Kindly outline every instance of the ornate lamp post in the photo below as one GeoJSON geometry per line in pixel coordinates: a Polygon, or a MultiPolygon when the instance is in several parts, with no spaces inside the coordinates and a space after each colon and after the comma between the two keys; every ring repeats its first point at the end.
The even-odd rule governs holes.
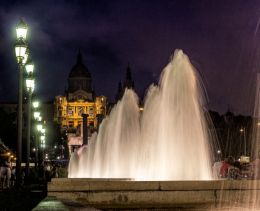
{"type": "MultiPolygon", "coordinates": [[[[39,146],[38,141],[37,132],[36,130],[35,137],[35,167],[39,166],[38,165],[38,150],[39,146]]],[[[40,117],[41,119],[40,115],[40,112],[36,110],[39,106],[39,102],[38,101],[34,101],[36,102],[33,102],[33,107],[35,111],[34,112],[34,120],[39,121],[40,117]]]]}
{"type": "MultiPolygon", "coordinates": [[[[45,129],[43,124],[41,123],[40,122],[37,126],[37,130],[38,134],[37,139],[37,143],[39,147],[41,150],[42,161],[44,161],[44,150],[46,145],[45,144],[45,140],[46,136],[45,138],[46,129],[45,129]]],[[[40,118],[41,120],[41,117],[40,118]]]]}
{"type": "Polygon", "coordinates": [[[27,25],[22,18],[21,18],[18,24],[17,23],[16,31],[17,39],[23,38],[22,39],[26,40],[28,28],[27,25]]]}
{"type": "Polygon", "coordinates": [[[30,159],[29,161],[30,155],[30,146],[31,128],[31,104],[32,104],[31,100],[33,91],[34,91],[35,83],[33,76],[34,64],[30,61],[26,63],[25,67],[27,76],[26,81],[26,86],[28,94],[28,101],[27,106],[28,104],[27,122],[27,135],[26,154],[26,175],[28,178],[29,174],[29,165],[30,159]]]}
{"type": "MultiPolygon", "coordinates": [[[[34,109],[37,110],[39,107],[39,103],[40,105],[39,101],[33,101],[33,103],[32,104],[34,109]]],[[[40,115],[40,114],[39,112],[39,116],[36,117],[39,117],[40,115]]]]}
{"type": "Polygon", "coordinates": [[[45,137],[46,128],[43,127],[41,130],[41,134],[40,139],[41,143],[42,155],[42,160],[44,161],[45,156],[44,155],[44,150],[46,146],[46,135],[45,137]]]}
{"type": "Polygon", "coordinates": [[[23,94],[23,72],[25,60],[27,59],[28,52],[26,55],[27,46],[26,42],[26,38],[28,27],[27,29],[27,24],[21,19],[16,28],[16,35],[17,37],[15,45],[15,52],[19,68],[19,72],[18,93],[18,113],[17,122],[18,126],[17,143],[17,147],[16,174],[16,185],[20,187],[21,181],[21,169],[22,149],[22,114],[23,94]]]}

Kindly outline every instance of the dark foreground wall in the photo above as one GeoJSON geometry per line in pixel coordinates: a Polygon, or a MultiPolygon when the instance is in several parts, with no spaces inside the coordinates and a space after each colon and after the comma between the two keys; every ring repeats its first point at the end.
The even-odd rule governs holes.
{"type": "Polygon", "coordinates": [[[48,185],[48,196],[53,196],[60,200],[66,204],[75,204],[103,209],[114,208],[175,208],[179,210],[205,210],[218,208],[231,207],[254,206],[260,198],[260,181],[239,180],[205,181],[138,181],[106,179],[53,179],[48,185]]]}

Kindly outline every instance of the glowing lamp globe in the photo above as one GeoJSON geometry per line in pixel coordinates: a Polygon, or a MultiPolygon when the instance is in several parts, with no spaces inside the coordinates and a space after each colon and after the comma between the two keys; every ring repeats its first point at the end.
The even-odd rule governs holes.
{"type": "Polygon", "coordinates": [[[40,140],[43,141],[45,140],[45,136],[43,134],[41,137],[40,135],[40,140]]]}
{"type": "Polygon", "coordinates": [[[40,112],[35,111],[34,114],[34,119],[37,120],[40,116],[40,112]]]}
{"type": "Polygon", "coordinates": [[[45,134],[46,130],[45,128],[42,128],[41,132],[43,133],[41,134],[45,134]]]}
{"type": "Polygon", "coordinates": [[[34,70],[34,65],[32,61],[28,61],[25,66],[26,72],[28,74],[32,74],[34,70]]]}
{"type": "Polygon", "coordinates": [[[23,64],[26,64],[27,61],[29,56],[29,48],[27,48],[22,61],[23,64]]]}
{"type": "Polygon", "coordinates": [[[15,51],[18,63],[22,62],[25,56],[27,48],[27,44],[26,43],[23,39],[20,39],[16,41],[15,46],[15,51]]]}
{"type": "MultiPolygon", "coordinates": [[[[33,101],[32,106],[33,104],[33,108],[38,108],[39,106],[39,101],[33,101]]],[[[38,111],[39,115],[41,114],[39,113],[38,111]]]]}
{"type": "Polygon", "coordinates": [[[34,91],[35,83],[34,79],[30,78],[29,78],[27,79],[26,80],[26,87],[28,92],[33,92],[34,91]]]}
{"type": "Polygon", "coordinates": [[[42,124],[38,124],[37,127],[37,131],[39,131],[39,133],[42,129],[42,124]]]}
{"type": "Polygon", "coordinates": [[[22,18],[21,18],[16,27],[16,33],[17,39],[23,38],[22,39],[26,40],[28,28],[27,24],[26,24],[22,18]]]}

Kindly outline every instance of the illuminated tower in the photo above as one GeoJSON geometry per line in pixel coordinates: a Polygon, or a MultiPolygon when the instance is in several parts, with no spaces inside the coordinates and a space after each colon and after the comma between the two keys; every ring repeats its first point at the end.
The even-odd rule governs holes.
{"type": "Polygon", "coordinates": [[[123,95],[126,88],[130,89],[134,89],[134,80],[132,79],[132,75],[131,70],[129,64],[128,65],[126,71],[125,79],[123,83],[123,87],[120,81],[118,85],[118,89],[115,97],[116,102],[121,99],[123,95]]]}

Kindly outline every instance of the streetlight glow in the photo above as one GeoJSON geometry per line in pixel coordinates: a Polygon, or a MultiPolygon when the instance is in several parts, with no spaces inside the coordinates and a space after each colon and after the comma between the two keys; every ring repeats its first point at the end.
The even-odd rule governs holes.
{"type": "Polygon", "coordinates": [[[16,27],[16,33],[17,39],[20,39],[21,38],[26,40],[28,28],[26,23],[24,22],[22,18],[21,18],[19,22],[16,27]]]}
{"type": "Polygon", "coordinates": [[[44,128],[42,128],[41,131],[44,135],[46,131],[46,129],[44,128]]]}
{"type": "Polygon", "coordinates": [[[26,42],[22,39],[18,39],[15,44],[15,51],[18,63],[21,63],[22,62],[24,57],[25,57],[27,46],[26,42]]]}
{"type": "Polygon", "coordinates": [[[27,91],[32,92],[34,91],[35,83],[34,79],[30,78],[29,78],[27,79],[26,80],[26,85],[27,91]]]}
{"type": "Polygon", "coordinates": [[[43,135],[41,135],[40,138],[41,141],[44,141],[45,140],[45,136],[43,135]]]}
{"type": "MultiPolygon", "coordinates": [[[[32,103],[33,107],[34,108],[38,108],[39,106],[39,101],[35,101],[32,103]]],[[[39,112],[39,114],[40,114],[40,113],[39,112]]]]}
{"type": "Polygon", "coordinates": [[[28,61],[25,66],[26,72],[28,74],[32,74],[34,70],[34,65],[32,61],[28,61]]]}
{"type": "MultiPolygon", "coordinates": [[[[24,66],[25,66],[26,78],[26,86],[28,93],[27,92],[28,99],[27,106],[28,106],[27,125],[27,143],[26,163],[26,176],[30,175],[29,174],[29,170],[30,148],[31,127],[31,123],[32,101],[32,94],[34,90],[35,86],[35,81],[33,77],[33,74],[34,66],[30,59],[24,66]]],[[[28,57],[27,55],[26,59],[26,61],[28,57]]],[[[26,62],[25,60],[24,62],[26,62]]]]}
{"type": "Polygon", "coordinates": [[[42,129],[42,124],[38,124],[37,127],[37,131],[39,131],[39,133],[42,129]]]}
{"type": "Polygon", "coordinates": [[[35,111],[34,114],[34,119],[37,120],[40,116],[40,112],[35,111]]]}
{"type": "Polygon", "coordinates": [[[29,48],[27,48],[24,55],[22,62],[24,65],[27,61],[29,56],[29,48]]]}

